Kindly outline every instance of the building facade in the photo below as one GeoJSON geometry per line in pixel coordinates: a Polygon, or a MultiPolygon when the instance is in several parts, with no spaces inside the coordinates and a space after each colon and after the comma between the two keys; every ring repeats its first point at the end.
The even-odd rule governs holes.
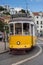
{"type": "Polygon", "coordinates": [[[43,36],[43,12],[33,12],[34,16],[34,20],[37,28],[38,36],[43,36]]]}
{"type": "Polygon", "coordinates": [[[10,8],[10,14],[12,15],[16,13],[14,8],[10,8]]]}

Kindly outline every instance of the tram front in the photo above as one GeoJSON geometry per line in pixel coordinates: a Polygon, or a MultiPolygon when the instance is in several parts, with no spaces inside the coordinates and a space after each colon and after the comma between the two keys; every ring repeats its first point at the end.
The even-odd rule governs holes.
{"type": "Polygon", "coordinates": [[[16,18],[12,21],[9,23],[9,35],[10,33],[9,40],[9,46],[10,50],[16,50],[14,51],[19,50],[27,50],[31,48],[35,45],[36,38],[35,31],[34,22],[33,22],[28,18],[23,18],[19,17],[21,18],[16,18]]]}

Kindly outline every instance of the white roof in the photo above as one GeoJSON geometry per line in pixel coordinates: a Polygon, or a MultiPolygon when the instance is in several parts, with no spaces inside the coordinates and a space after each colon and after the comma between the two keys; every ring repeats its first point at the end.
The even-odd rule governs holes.
{"type": "Polygon", "coordinates": [[[16,22],[11,22],[8,24],[20,23],[26,23],[35,24],[33,22],[27,21],[14,21],[16,22]]]}
{"type": "Polygon", "coordinates": [[[34,24],[34,22],[32,18],[22,17],[18,17],[20,18],[15,18],[8,23],[10,24],[14,23],[12,24],[17,23],[27,23],[34,24]]]}

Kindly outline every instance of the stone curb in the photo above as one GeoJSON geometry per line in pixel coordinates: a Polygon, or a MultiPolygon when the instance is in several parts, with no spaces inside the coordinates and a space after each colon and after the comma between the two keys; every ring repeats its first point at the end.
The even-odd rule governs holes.
{"type": "Polygon", "coordinates": [[[42,40],[43,42],[43,37],[38,37],[37,36],[38,40],[42,40]]]}
{"type": "Polygon", "coordinates": [[[5,50],[1,52],[0,53],[1,54],[9,52],[9,50],[5,50]]]}
{"type": "Polygon", "coordinates": [[[43,41],[43,39],[38,38],[38,39],[43,41]]]}

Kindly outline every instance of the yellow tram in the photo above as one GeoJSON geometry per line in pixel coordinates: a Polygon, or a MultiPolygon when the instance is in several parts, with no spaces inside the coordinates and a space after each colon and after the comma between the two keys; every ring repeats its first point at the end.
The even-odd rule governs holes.
{"type": "Polygon", "coordinates": [[[9,26],[9,35],[10,33],[9,38],[9,45],[10,51],[14,50],[16,51],[19,50],[17,51],[21,50],[25,50],[25,51],[30,49],[34,46],[35,46],[37,38],[36,33],[36,29],[34,21],[32,17],[30,16],[26,17],[28,16],[24,16],[24,13],[23,16],[19,17],[21,16],[17,17],[18,16],[14,17],[11,21],[10,19],[9,26]]]}

